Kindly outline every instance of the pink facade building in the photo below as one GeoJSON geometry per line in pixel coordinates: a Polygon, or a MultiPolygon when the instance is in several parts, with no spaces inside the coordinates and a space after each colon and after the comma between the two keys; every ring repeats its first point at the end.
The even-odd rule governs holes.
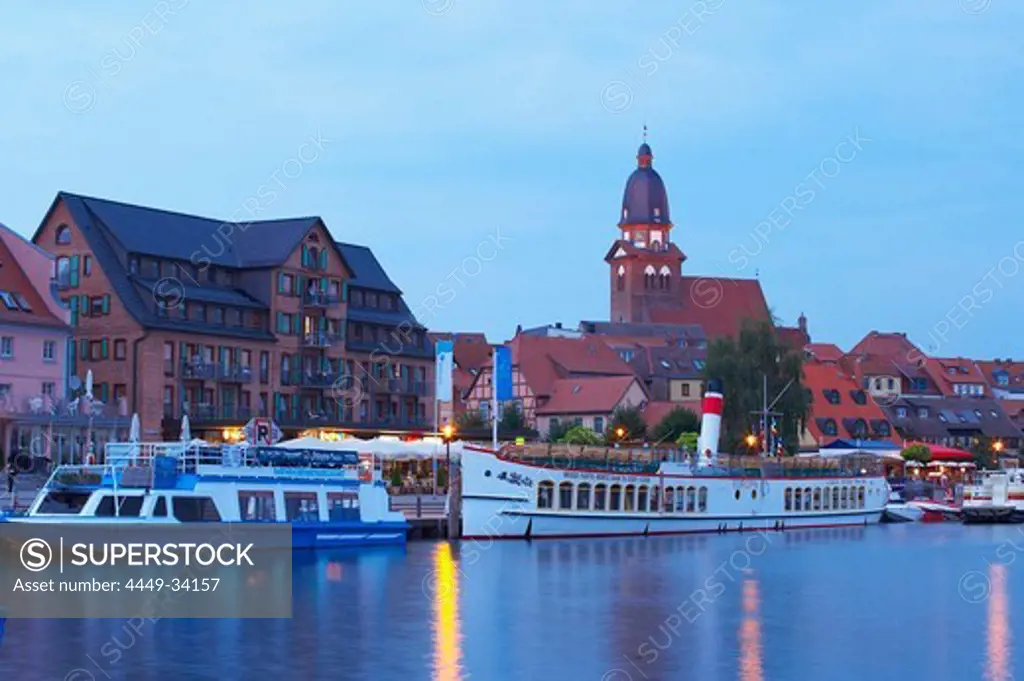
{"type": "Polygon", "coordinates": [[[115,409],[74,400],[69,391],[72,384],[82,385],[81,379],[73,381],[75,359],[69,358],[70,312],[57,298],[53,256],[0,224],[0,443],[6,463],[12,453],[58,460],[79,460],[88,447],[97,447],[117,432],[111,429],[121,420],[115,409]]]}

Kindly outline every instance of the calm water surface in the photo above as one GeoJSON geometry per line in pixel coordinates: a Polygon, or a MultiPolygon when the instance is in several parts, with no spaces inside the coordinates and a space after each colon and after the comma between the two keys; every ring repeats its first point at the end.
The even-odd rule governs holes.
{"type": "Polygon", "coordinates": [[[1024,528],[902,525],[852,529],[699,537],[445,544],[418,543],[399,549],[297,555],[294,573],[294,619],[251,621],[167,620],[144,624],[136,634],[121,621],[10,621],[0,656],[0,675],[19,680],[311,679],[481,681],[564,679],[572,681],[734,680],[745,681],[853,680],[1008,681],[1024,674],[1021,640],[1024,615],[1024,528]]]}

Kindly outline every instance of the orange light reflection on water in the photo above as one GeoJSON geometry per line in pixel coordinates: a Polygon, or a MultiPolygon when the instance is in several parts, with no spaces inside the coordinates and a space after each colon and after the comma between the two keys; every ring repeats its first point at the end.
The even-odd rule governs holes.
{"type": "Polygon", "coordinates": [[[763,672],[760,627],[758,582],[753,579],[744,579],[743,586],[742,605],[744,614],[739,629],[740,654],[739,677],[740,681],[763,681],[763,672]]]}
{"type": "Polygon", "coordinates": [[[451,546],[445,542],[437,545],[434,557],[435,566],[432,575],[428,575],[425,592],[434,600],[434,681],[458,681],[461,677],[461,637],[459,615],[458,585],[459,571],[452,554],[451,546]],[[433,583],[428,583],[432,577],[433,583]]]}
{"type": "Polygon", "coordinates": [[[1012,646],[1007,599],[1006,574],[1006,566],[993,564],[989,570],[989,597],[987,603],[987,666],[985,678],[994,681],[1013,681],[1013,676],[1009,668],[1010,655],[1012,646]]]}

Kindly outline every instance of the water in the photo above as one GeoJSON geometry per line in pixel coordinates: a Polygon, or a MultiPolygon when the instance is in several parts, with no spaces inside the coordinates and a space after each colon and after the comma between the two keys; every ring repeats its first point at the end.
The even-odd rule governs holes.
{"type": "Polygon", "coordinates": [[[1,677],[24,681],[47,680],[295,679],[485,681],[564,679],[568,681],[767,680],[887,681],[908,679],[1009,681],[1024,674],[1020,639],[1024,606],[1024,530],[1017,527],[962,527],[958,525],[902,525],[838,530],[792,531],[781,534],[486,543],[414,543],[405,548],[298,556],[294,571],[294,619],[253,621],[167,620],[142,624],[137,634],[120,621],[9,620],[0,658],[1,677]]]}

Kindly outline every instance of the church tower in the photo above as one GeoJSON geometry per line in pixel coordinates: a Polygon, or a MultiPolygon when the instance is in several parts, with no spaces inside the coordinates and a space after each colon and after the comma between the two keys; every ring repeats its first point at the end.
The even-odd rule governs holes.
{"type": "Polygon", "coordinates": [[[646,141],[646,126],[645,139],[637,151],[637,167],[627,180],[618,227],[621,231],[605,258],[610,267],[611,305],[610,321],[617,323],[651,323],[651,310],[661,307],[679,308],[682,294],[680,282],[681,268],[686,256],[672,241],[672,225],[666,191],[662,178],[652,167],[653,153],[646,141]]]}

